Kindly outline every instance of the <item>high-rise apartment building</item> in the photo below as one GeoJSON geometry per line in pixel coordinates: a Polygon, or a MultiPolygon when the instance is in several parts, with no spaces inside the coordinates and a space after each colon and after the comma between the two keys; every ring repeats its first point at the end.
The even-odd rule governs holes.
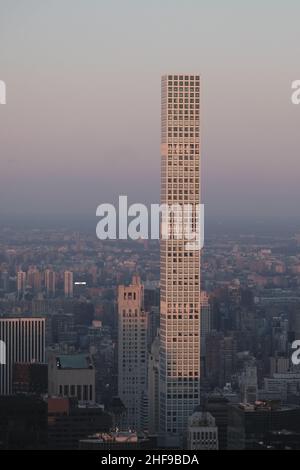
{"type": "Polygon", "coordinates": [[[127,286],[119,286],[118,293],[118,390],[119,396],[126,408],[126,417],[124,421],[124,426],[133,430],[142,430],[145,425],[144,419],[145,411],[145,399],[147,395],[147,315],[144,309],[144,289],[139,277],[134,276],[131,285],[127,286]]]}
{"type": "Polygon", "coordinates": [[[65,297],[73,297],[73,272],[69,271],[65,271],[64,274],[64,291],[65,297]]]}
{"type": "Polygon", "coordinates": [[[17,288],[18,294],[20,294],[24,293],[26,286],[26,272],[20,271],[18,272],[17,273],[17,288]]]}
{"type": "Polygon", "coordinates": [[[27,283],[30,288],[35,292],[39,292],[41,289],[41,275],[40,271],[35,267],[37,266],[31,266],[28,271],[27,274],[27,283]]]}
{"type": "Polygon", "coordinates": [[[53,296],[55,295],[56,281],[56,275],[54,271],[50,269],[46,269],[48,270],[45,270],[45,289],[46,287],[47,296],[53,296]]]}
{"type": "MultiPolygon", "coordinates": [[[[188,418],[199,403],[200,393],[200,248],[190,249],[183,234],[181,238],[172,234],[172,220],[170,220],[170,236],[161,240],[160,266],[161,270],[160,337],[160,436],[165,446],[182,445],[184,434],[187,428],[188,418]]],[[[161,203],[170,206],[176,205],[192,207],[192,224],[195,229],[200,199],[200,76],[196,74],[175,74],[162,76],[161,142],[161,203]]]]}
{"type": "Polygon", "coordinates": [[[45,318],[15,318],[0,318],[0,340],[5,344],[6,352],[6,364],[0,365],[0,395],[9,395],[12,391],[12,372],[14,363],[45,363],[45,318]]]}

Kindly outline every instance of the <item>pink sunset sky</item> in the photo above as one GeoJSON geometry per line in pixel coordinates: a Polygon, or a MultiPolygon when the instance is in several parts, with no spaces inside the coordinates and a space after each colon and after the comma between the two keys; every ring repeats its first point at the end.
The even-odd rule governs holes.
{"type": "Polygon", "coordinates": [[[115,201],[119,194],[126,194],[132,202],[159,202],[160,165],[160,76],[169,72],[199,72],[201,76],[202,189],[206,213],[213,216],[262,217],[282,215],[290,217],[299,217],[300,133],[300,107],[291,103],[291,82],[300,78],[299,52],[300,34],[300,3],[295,1],[280,2],[202,1],[139,1],[53,0],[49,2],[0,0],[0,78],[7,84],[7,104],[0,107],[0,214],[94,214],[99,203],[115,201]]]}

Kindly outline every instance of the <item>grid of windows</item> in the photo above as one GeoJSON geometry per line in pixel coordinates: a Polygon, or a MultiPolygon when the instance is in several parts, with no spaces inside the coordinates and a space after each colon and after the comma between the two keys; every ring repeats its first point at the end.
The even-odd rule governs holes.
{"type": "Polygon", "coordinates": [[[45,319],[41,318],[0,318],[0,340],[4,342],[6,346],[6,364],[0,366],[0,395],[7,395],[11,393],[12,389],[12,368],[14,363],[31,363],[29,362],[45,363],[45,319]]]}
{"type": "Polygon", "coordinates": [[[140,282],[139,278],[135,279],[133,284],[129,286],[119,286],[118,300],[118,383],[119,395],[127,410],[127,414],[125,420],[124,425],[129,428],[138,430],[143,428],[143,400],[146,395],[147,383],[147,315],[143,308],[143,287],[140,282]]]}
{"type": "MultiPolygon", "coordinates": [[[[180,441],[186,429],[188,417],[199,403],[200,351],[200,251],[187,251],[185,241],[172,238],[161,240],[161,311],[160,334],[161,340],[160,363],[160,431],[163,436],[169,435],[180,441]]],[[[161,141],[161,203],[170,205],[177,204],[190,204],[196,215],[196,207],[200,201],[200,75],[178,75],[162,76],[161,141]]],[[[177,221],[175,216],[173,222],[177,221]]]]}

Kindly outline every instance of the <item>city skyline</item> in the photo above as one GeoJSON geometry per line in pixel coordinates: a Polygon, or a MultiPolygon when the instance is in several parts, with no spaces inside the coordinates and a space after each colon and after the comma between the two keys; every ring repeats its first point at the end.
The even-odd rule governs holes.
{"type": "Polygon", "coordinates": [[[298,207],[300,81],[296,64],[300,3],[260,2],[175,0],[153,1],[60,0],[16,2],[0,0],[0,450],[95,450],[97,462],[129,465],[141,464],[201,463],[201,450],[300,450],[300,215],[298,207]],[[113,456],[120,451],[134,452],[134,457],[113,456]]]}

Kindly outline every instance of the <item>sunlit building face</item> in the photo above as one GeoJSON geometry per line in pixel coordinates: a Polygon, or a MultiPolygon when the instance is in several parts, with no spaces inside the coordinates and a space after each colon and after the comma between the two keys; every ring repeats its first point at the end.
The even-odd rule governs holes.
{"type": "MultiPolygon", "coordinates": [[[[166,445],[176,445],[181,443],[187,424],[188,418],[199,403],[200,347],[200,250],[187,250],[185,239],[171,238],[161,241],[160,267],[161,271],[161,319],[160,380],[160,434],[166,445]]],[[[189,204],[196,208],[200,201],[200,75],[177,75],[166,75],[162,77],[161,142],[161,203],[171,205],[178,204],[182,205],[189,204]]]]}

